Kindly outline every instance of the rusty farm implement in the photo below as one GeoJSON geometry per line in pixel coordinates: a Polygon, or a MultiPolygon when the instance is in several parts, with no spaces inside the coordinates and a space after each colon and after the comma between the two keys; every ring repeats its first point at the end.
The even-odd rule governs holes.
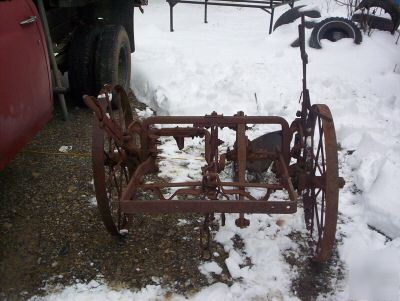
{"type": "Polygon", "coordinates": [[[134,119],[126,93],[119,85],[112,89],[106,85],[98,97],[84,96],[85,102],[94,113],[92,154],[95,188],[99,211],[107,229],[112,235],[121,236],[128,228],[133,216],[140,213],[158,214],[173,213],[196,213],[204,215],[204,225],[201,229],[201,242],[203,254],[210,254],[209,247],[210,236],[209,225],[215,214],[221,214],[221,222],[225,222],[225,213],[237,213],[236,226],[247,227],[250,221],[244,215],[253,213],[286,214],[296,213],[298,205],[303,207],[305,226],[309,233],[310,250],[315,261],[323,261],[328,259],[334,245],[338,210],[338,192],[345,182],[338,175],[337,143],[333,120],[328,106],[321,104],[311,105],[309,93],[306,84],[306,67],[308,59],[305,49],[304,16],[299,27],[301,56],[303,63],[303,87],[301,108],[291,125],[283,117],[271,116],[245,116],[241,111],[233,116],[224,116],[214,113],[204,116],[153,116],[142,120],[134,119]],[[158,171],[159,139],[164,137],[173,137],[179,149],[183,149],[187,138],[199,137],[204,143],[204,165],[199,179],[186,182],[146,181],[146,176],[158,171]],[[250,141],[246,135],[249,125],[276,125],[280,130],[270,132],[250,141]],[[272,176],[269,180],[247,181],[247,171],[251,165],[263,166],[272,176]],[[219,132],[226,128],[234,132],[236,141],[222,152],[219,132]],[[233,170],[231,180],[223,180],[220,173],[229,167],[233,170]],[[287,197],[279,200],[269,198],[275,191],[283,191],[287,197]],[[255,188],[263,191],[263,196],[251,194],[255,188]],[[113,110],[109,97],[114,92],[113,104],[118,108],[113,110]],[[173,190],[168,195],[165,190],[173,190]]]}

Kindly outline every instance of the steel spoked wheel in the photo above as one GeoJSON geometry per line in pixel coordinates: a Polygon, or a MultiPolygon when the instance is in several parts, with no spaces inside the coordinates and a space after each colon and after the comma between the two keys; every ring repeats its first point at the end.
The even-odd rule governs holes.
{"type": "MultiPolygon", "coordinates": [[[[128,161],[128,156],[122,147],[117,145],[116,141],[102,128],[98,118],[94,115],[92,143],[92,158],[94,177],[94,183],[97,202],[101,217],[106,228],[113,236],[120,236],[124,234],[122,230],[127,228],[128,217],[120,210],[119,202],[123,190],[129,181],[130,175],[132,173],[131,166],[128,161]]],[[[118,106],[117,110],[112,110],[110,101],[105,98],[98,98],[99,102],[108,116],[125,132],[132,119],[132,112],[129,103],[125,97],[119,97],[118,106]]]]}
{"type": "Polygon", "coordinates": [[[335,240],[338,210],[338,198],[339,184],[338,167],[337,144],[334,125],[329,108],[325,105],[314,105],[308,119],[307,125],[310,135],[306,137],[304,153],[305,157],[306,185],[303,191],[303,196],[304,214],[306,227],[309,232],[309,244],[314,261],[321,262],[327,260],[330,256],[335,240]]]}

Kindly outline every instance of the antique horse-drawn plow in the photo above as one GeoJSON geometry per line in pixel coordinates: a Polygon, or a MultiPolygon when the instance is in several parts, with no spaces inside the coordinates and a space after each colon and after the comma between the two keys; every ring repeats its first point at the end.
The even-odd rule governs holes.
{"type": "Polygon", "coordinates": [[[290,125],[285,119],[275,116],[246,116],[241,112],[233,116],[224,116],[213,113],[204,117],[192,116],[153,116],[142,120],[134,119],[126,93],[119,85],[114,88],[114,100],[119,109],[113,111],[110,100],[111,88],[106,85],[97,98],[84,96],[85,103],[94,111],[92,155],[96,196],[101,216],[108,232],[119,237],[124,234],[135,214],[142,213],[158,214],[171,213],[203,213],[205,217],[200,237],[203,254],[212,254],[209,250],[210,235],[209,224],[216,213],[221,213],[221,222],[225,222],[225,213],[239,213],[235,224],[240,227],[249,226],[249,220],[245,218],[244,213],[271,213],[288,214],[296,212],[298,204],[303,207],[306,227],[309,232],[309,245],[314,260],[323,261],[329,258],[335,239],[338,208],[338,191],[345,183],[338,175],[337,145],[334,124],[328,106],[321,104],[311,105],[309,93],[306,84],[306,67],[308,59],[305,49],[304,16],[299,28],[303,66],[303,86],[301,110],[290,125]],[[145,176],[158,171],[157,163],[159,152],[157,146],[161,137],[174,137],[179,149],[183,149],[186,138],[200,137],[204,143],[204,164],[200,179],[190,182],[147,182],[145,176]],[[265,134],[251,141],[245,136],[248,124],[272,125],[279,126],[280,130],[265,134]],[[255,183],[247,180],[246,171],[251,163],[267,169],[274,180],[262,180],[255,183]],[[223,142],[219,138],[219,130],[226,128],[235,132],[237,141],[222,153],[220,149],[223,142]],[[223,181],[219,175],[228,166],[233,166],[232,181],[223,181]],[[287,196],[284,200],[270,200],[270,195],[276,191],[285,191],[287,196]],[[254,196],[251,191],[255,189],[264,191],[262,197],[254,196]],[[173,189],[174,193],[168,194],[164,191],[173,189]]]}

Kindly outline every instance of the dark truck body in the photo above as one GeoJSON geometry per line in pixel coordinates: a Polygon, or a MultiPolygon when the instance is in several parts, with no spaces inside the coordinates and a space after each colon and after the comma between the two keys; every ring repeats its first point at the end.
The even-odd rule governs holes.
{"type": "MultiPolygon", "coordinates": [[[[57,90],[53,84],[48,51],[43,23],[38,12],[38,0],[12,0],[0,1],[0,148],[0,170],[2,170],[23,146],[51,119],[53,110],[53,91],[57,90]]],[[[120,25],[124,27],[129,38],[132,53],[134,49],[134,25],[133,21],[134,7],[148,4],[146,0],[43,0],[58,69],[63,73],[68,71],[68,64],[70,45],[76,31],[82,26],[120,25]]]]}
{"type": "Polygon", "coordinates": [[[135,50],[134,37],[134,7],[148,4],[147,2],[138,0],[48,0],[44,2],[54,48],[56,55],[57,62],[61,71],[67,71],[67,58],[68,48],[74,32],[80,26],[94,24],[115,24],[124,26],[130,39],[132,52],[135,50]]]}

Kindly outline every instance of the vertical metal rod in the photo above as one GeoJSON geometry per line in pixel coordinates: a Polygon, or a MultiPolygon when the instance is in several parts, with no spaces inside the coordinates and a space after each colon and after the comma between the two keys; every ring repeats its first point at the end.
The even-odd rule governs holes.
{"type": "Polygon", "coordinates": [[[308,55],[305,48],[306,47],[305,38],[305,18],[303,14],[301,17],[301,23],[299,26],[299,30],[300,48],[302,61],[303,69],[303,91],[304,93],[306,89],[307,91],[307,69],[308,59],[308,55]]]}
{"type": "Polygon", "coordinates": [[[174,32],[173,25],[173,5],[174,7],[173,3],[170,2],[172,1],[168,1],[170,8],[170,32],[174,32]]]}
{"type": "Polygon", "coordinates": [[[306,51],[305,32],[305,20],[304,13],[301,17],[301,23],[298,28],[299,28],[299,35],[300,49],[302,62],[303,72],[302,87],[303,88],[302,95],[303,98],[302,103],[302,109],[301,113],[302,121],[305,121],[308,113],[308,109],[311,107],[309,91],[307,87],[307,73],[308,55],[306,51]]]}
{"type": "MultiPolygon", "coordinates": [[[[52,41],[49,28],[46,14],[45,9],[43,4],[43,0],[37,0],[37,2],[39,13],[44,29],[46,41],[47,46],[51,65],[51,69],[52,69],[57,88],[62,88],[62,84],[59,72],[54,53],[52,41]]],[[[60,102],[63,114],[63,118],[66,122],[68,119],[68,113],[65,100],[64,94],[58,92],[58,98],[60,102]]]]}
{"type": "Polygon", "coordinates": [[[207,16],[207,6],[208,0],[205,0],[205,8],[204,19],[204,23],[208,23],[207,16]]]}
{"type": "Polygon", "coordinates": [[[245,129],[246,125],[244,124],[238,124],[237,131],[237,147],[238,151],[237,155],[238,161],[238,180],[241,184],[245,182],[246,162],[246,142],[245,129]]]}
{"type": "MultiPolygon", "coordinates": [[[[214,126],[212,127],[211,128],[211,134],[210,143],[211,141],[210,150],[210,162],[218,163],[218,127],[214,126]]],[[[215,164],[214,168],[215,168],[214,172],[217,172],[217,164],[215,164]]]]}
{"type": "Polygon", "coordinates": [[[272,0],[271,3],[271,10],[270,19],[269,34],[273,33],[272,32],[273,25],[274,13],[275,8],[272,5],[272,0]]]}
{"type": "MultiPolygon", "coordinates": [[[[246,156],[246,143],[247,145],[246,137],[245,132],[246,134],[246,125],[244,124],[238,124],[237,131],[237,150],[238,172],[238,179],[239,183],[243,183],[244,185],[246,178],[246,165],[247,161],[246,156]]],[[[239,215],[239,219],[243,224],[245,220],[244,217],[244,213],[240,213],[239,215]]],[[[239,197],[240,201],[244,198],[241,194],[239,197]]],[[[239,188],[243,189],[245,188],[241,187],[239,188]]],[[[240,115],[243,116],[244,114],[240,115]]]]}

